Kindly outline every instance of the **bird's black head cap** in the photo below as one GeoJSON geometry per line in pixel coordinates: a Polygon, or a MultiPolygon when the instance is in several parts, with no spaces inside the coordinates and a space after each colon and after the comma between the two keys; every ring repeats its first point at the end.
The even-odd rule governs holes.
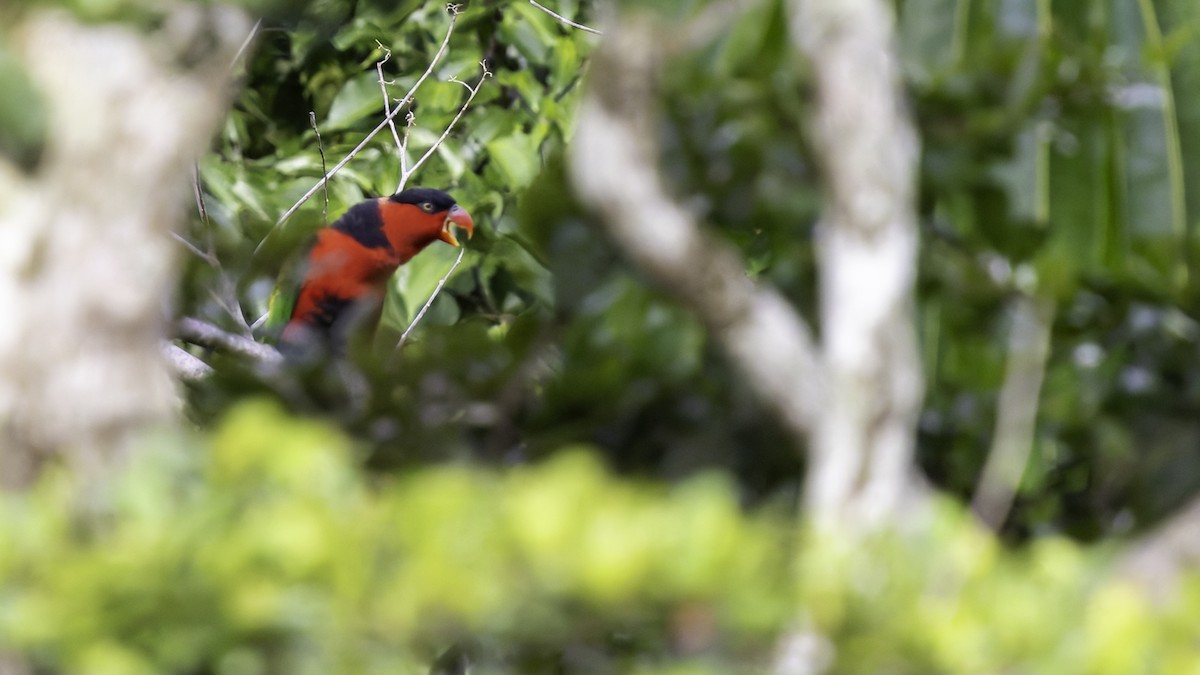
{"type": "Polygon", "coordinates": [[[429,188],[419,187],[417,188],[410,188],[389,197],[390,201],[397,203],[419,205],[427,202],[433,205],[435,213],[448,210],[456,204],[455,199],[445,191],[429,188]]]}

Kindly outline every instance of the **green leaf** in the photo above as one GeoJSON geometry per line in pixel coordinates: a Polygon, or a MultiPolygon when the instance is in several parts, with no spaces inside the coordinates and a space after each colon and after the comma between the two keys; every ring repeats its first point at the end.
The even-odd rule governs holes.
{"type": "Polygon", "coordinates": [[[514,191],[528,186],[536,175],[540,168],[540,159],[536,147],[529,136],[523,133],[518,133],[508,136],[499,138],[487,144],[487,151],[490,159],[500,172],[507,186],[514,191]]]}
{"type": "Polygon", "coordinates": [[[367,118],[379,114],[384,108],[383,94],[379,84],[377,73],[373,70],[356,76],[345,82],[333,100],[327,120],[323,126],[325,131],[345,129],[367,118]]]}

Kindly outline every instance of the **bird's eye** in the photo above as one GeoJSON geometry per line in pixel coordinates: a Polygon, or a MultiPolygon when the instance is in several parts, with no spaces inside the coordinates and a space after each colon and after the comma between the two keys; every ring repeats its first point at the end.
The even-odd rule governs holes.
{"type": "Polygon", "coordinates": [[[419,206],[422,210],[428,213],[432,213],[434,210],[433,204],[430,202],[422,202],[419,206]]]}

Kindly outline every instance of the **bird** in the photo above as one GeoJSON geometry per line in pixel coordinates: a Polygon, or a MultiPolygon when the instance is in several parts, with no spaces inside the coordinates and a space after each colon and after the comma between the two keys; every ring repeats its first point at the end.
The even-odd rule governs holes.
{"type": "Polygon", "coordinates": [[[446,191],[421,187],[407,189],[387,197],[367,200],[354,205],[333,223],[317,231],[315,241],[305,255],[299,278],[300,282],[284,326],[277,345],[285,357],[304,360],[315,353],[339,353],[346,349],[348,342],[361,326],[377,324],[381,312],[387,283],[396,270],[434,242],[440,241],[455,247],[461,246],[453,228],[461,228],[470,239],[474,231],[474,222],[470,214],[446,191]]]}

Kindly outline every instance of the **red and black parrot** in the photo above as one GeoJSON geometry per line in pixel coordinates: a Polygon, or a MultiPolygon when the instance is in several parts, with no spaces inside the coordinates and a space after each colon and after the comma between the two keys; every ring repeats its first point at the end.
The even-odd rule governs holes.
{"type": "Polygon", "coordinates": [[[474,229],[473,217],[446,192],[428,188],[411,188],[390,196],[362,202],[352,207],[332,224],[318,231],[315,242],[306,255],[298,289],[279,342],[280,349],[287,355],[305,355],[316,349],[341,351],[357,326],[378,322],[388,281],[397,269],[432,243],[439,240],[456,247],[460,245],[452,227],[460,227],[470,238],[474,229]]]}

